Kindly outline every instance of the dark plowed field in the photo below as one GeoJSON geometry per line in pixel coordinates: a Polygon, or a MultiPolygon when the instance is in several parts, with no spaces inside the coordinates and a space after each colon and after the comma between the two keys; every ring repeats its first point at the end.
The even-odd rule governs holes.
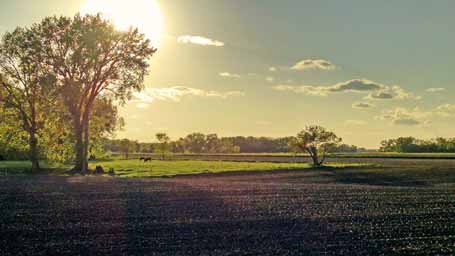
{"type": "Polygon", "coordinates": [[[97,177],[0,177],[0,255],[66,255],[83,254],[98,255],[103,254],[126,255],[360,255],[429,254],[450,255],[455,252],[455,186],[450,185],[424,186],[379,186],[345,182],[330,182],[325,179],[329,172],[298,172],[235,174],[184,177],[169,179],[117,179],[97,177]]]}

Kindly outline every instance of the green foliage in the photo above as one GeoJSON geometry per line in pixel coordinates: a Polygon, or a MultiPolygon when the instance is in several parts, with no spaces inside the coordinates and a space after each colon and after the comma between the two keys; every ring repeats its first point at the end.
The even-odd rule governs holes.
{"type": "Polygon", "coordinates": [[[185,151],[192,153],[200,153],[204,152],[206,145],[206,137],[204,134],[200,133],[191,133],[185,137],[183,141],[184,145],[185,151]]]}
{"type": "Polygon", "coordinates": [[[439,152],[443,153],[445,152],[449,153],[451,152],[455,152],[455,138],[441,138],[441,137],[429,140],[425,140],[417,139],[413,137],[400,137],[395,139],[390,139],[382,141],[380,151],[385,152],[393,152],[416,153],[424,153],[439,152]]]}
{"type": "Polygon", "coordinates": [[[34,37],[38,38],[37,49],[34,54],[38,56],[45,67],[56,79],[55,84],[61,104],[65,109],[65,116],[72,125],[72,134],[74,143],[76,170],[86,171],[89,151],[94,150],[93,145],[97,145],[96,139],[100,138],[100,134],[111,131],[116,127],[111,118],[116,115],[116,109],[112,108],[114,100],[122,104],[130,98],[132,93],[143,89],[143,81],[149,67],[148,60],[157,50],[150,45],[149,40],[135,28],[125,31],[116,30],[113,24],[99,15],[77,15],[72,18],[64,17],[48,17],[32,27],[34,37]],[[97,112],[97,104],[104,105],[99,108],[99,112],[112,110],[111,115],[97,112]],[[91,140],[96,141],[90,145],[91,140]]]}
{"type": "Polygon", "coordinates": [[[45,109],[48,108],[53,95],[53,78],[42,64],[41,59],[36,54],[38,41],[33,30],[21,28],[16,28],[13,32],[9,32],[4,35],[0,44],[0,80],[2,108],[7,109],[18,120],[17,127],[26,132],[28,136],[26,140],[28,144],[29,156],[32,161],[34,170],[39,169],[39,151],[38,147],[39,141],[38,134],[42,127],[45,116],[45,109]]]}
{"type": "Polygon", "coordinates": [[[163,161],[165,159],[166,155],[170,153],[169,148],[170,137],[165,133],[157,133],[156,135],[156,139],[157,139],[159,143],[158,144],[156,148],[155,146],[155,153],[160,154],[163,161]]]}
{"type": "Polygon", "coordinates": [[[2,105],[0,101],[0,155],[3,159],[10,160],[24,160],[29,159],[29,148],[27,142],[28,135],[21,127],[20,121],[18,121],[14,113],[11,112],[11,110],[2,108],[2,105]]]}
{"type": "Polygon", "coordinates": [[[306,152],[312,157],[314,166],[321,166],[324,162],[326,158],[328,153],[332,151],[338,146],[342,139],[338,137],[332,132],[328,131],[324,128],[320,126],[307,126],[304,130],[297,134],[297,136],[291,140],[290,147],[296,150],[298,149],[302,152],[306,152]]]}

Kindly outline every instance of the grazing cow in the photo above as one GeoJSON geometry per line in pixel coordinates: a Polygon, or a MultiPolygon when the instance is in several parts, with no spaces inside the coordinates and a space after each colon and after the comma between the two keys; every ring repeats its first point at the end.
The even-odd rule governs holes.
{"type": "Polygon", "coordinates": [[[144,161],[145,158],[144,157],[140,157],[139,159],[140,161],[144,161]]]}
{"type": "Polygon", "coordinates": [[[146,157],[148,158],[144,158],[144,163],[147,162],[151,162],[152,158],[151,160],[151,157],[146,157]]]}

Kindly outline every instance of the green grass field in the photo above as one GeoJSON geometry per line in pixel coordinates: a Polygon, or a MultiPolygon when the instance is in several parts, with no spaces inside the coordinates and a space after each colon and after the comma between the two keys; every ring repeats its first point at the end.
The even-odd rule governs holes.
{"type": "Polygon", "coordinates": [[[306,169],[310,167],[308,164],[278,163],[261,163],[239,162],[211,161],[199,161],[195,160],[181,161],[159,161],[155,160],[151,162],[145,163],[138,160],[116,160],[114,161],[107,161],[91,163],[89,167],[93,168],[97,165],[101,165],[106,170],[113,168],[118,176],[129,177],[146,177],[169,176],[205,173],[214,173],[238,171],[257,171],[301,169],[306,169]]]}
{"type": "MultiPolygon", "coordinates": [[[[330,154],[330,157],[335,158],[390,158],[419,159],[455,159],[455,153],[411,153],[389,152],[358,152],[356,153],[334,153],[330,154]]],[[[188,154],[174,153],[168,157],[179,159],[189,157],[187,158],[198,156],[210,156],[217,157],[224,156],[247,157],[285,157],[285,158],[297,156],[300,157],[304,156],[306,157],[309,155],[300,153],[299,154],[285,153],[249,153],[215,154],[188,154]]],[[[159,157],[159,154],[149,153],[131,153],[129,157],[138,158],[141,156],[152,156],[159,157]]],[[[120,153],[112,153],[113,158],[124,158],[124,154],[120,153]]]]}
{"type": "MultiPolygon", "coordinates": [[[[160,177],[182,175],[208,173],[234,172],[251,171],[293,170],[306,169],[312,168],[310,164],[304,163],[279,163],[257,162],[240,162],[218,161],[205,161],[193,160],[171,161],[161,161],[155,160],[147,163],[137,160],[108,160],[102,161],[91,162],[89,168],[93,169],[98,165],[102,166],[107,171],[113,167],[117,177],[160,177]]],[[[5,161],[0,163],[0,175],[25,175],[29,174],[31,164],[26,161],[5,161]]],[[[44,171],[38,174],[57,175],[69,175],[69,170],[72,166],[58,165],[50,165],[43,162],[42,167],[44,171]]],[[[326,168],[331,168],[362,167],[362,164],[329,164],[326,168]]]]}

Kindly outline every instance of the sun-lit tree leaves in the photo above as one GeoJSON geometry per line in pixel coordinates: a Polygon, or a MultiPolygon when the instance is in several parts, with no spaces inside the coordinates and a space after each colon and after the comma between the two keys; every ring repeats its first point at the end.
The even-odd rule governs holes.
{"type": "Polygon", "coordinates": [[[112,100],[123,103],[131,97],[132,92],[139,91],[143,88],[143,81],[149,67],[148,60],[156,51],[150,44],[148,39],[136,29],[131,29],[127,31],[118,31],[110,21],[104,19],[99,15],[89,15],[83,16],[77,15],[72,18],[62,17],[47,17],[41,22],[33,26],[34,32],[39,39],[39,50],[36,54],[40,57],[43,64],[53,75],[56,79],[56,84],[61,98],[71,118],[75,140],[76,161],[75,170],[85,172],[89,166],[87,161],[89,149],[91,113],[93,110],[96,99],[101,98],[112,100]]]}
{"type": "Polygon", "coordinates": [[[292,148],[299,148],[303,152],[305,152],[309,154],[313,161],[313,166],[321,166],[324,162],[326,158],[328,153],[334,149],[341,141],[342,139],[336,136],[335,133],[328,131],[324,128],[320,126],[308,126],[298,134],[295,138],[291,140],[291,144],[292,148]]]}
{"type": "Polygon", "coordinates": [[[28,133],[29,156],[32,163],[32,170],[39,170],[39,151],[38,147],[39,141],[38,134],[44,122],[44,109],[49,106],[48,102],[53,98],[53,82],[55,79],[47,71],[41,62],[40,56],[35,54],[38,40],[33,30],[18,27],[13,32],[9,32],[4,35],[0,44],[0,87],[2,87],[1,99],[4,108],[10,109],[20,121],[19,127],[28,133]]]}

